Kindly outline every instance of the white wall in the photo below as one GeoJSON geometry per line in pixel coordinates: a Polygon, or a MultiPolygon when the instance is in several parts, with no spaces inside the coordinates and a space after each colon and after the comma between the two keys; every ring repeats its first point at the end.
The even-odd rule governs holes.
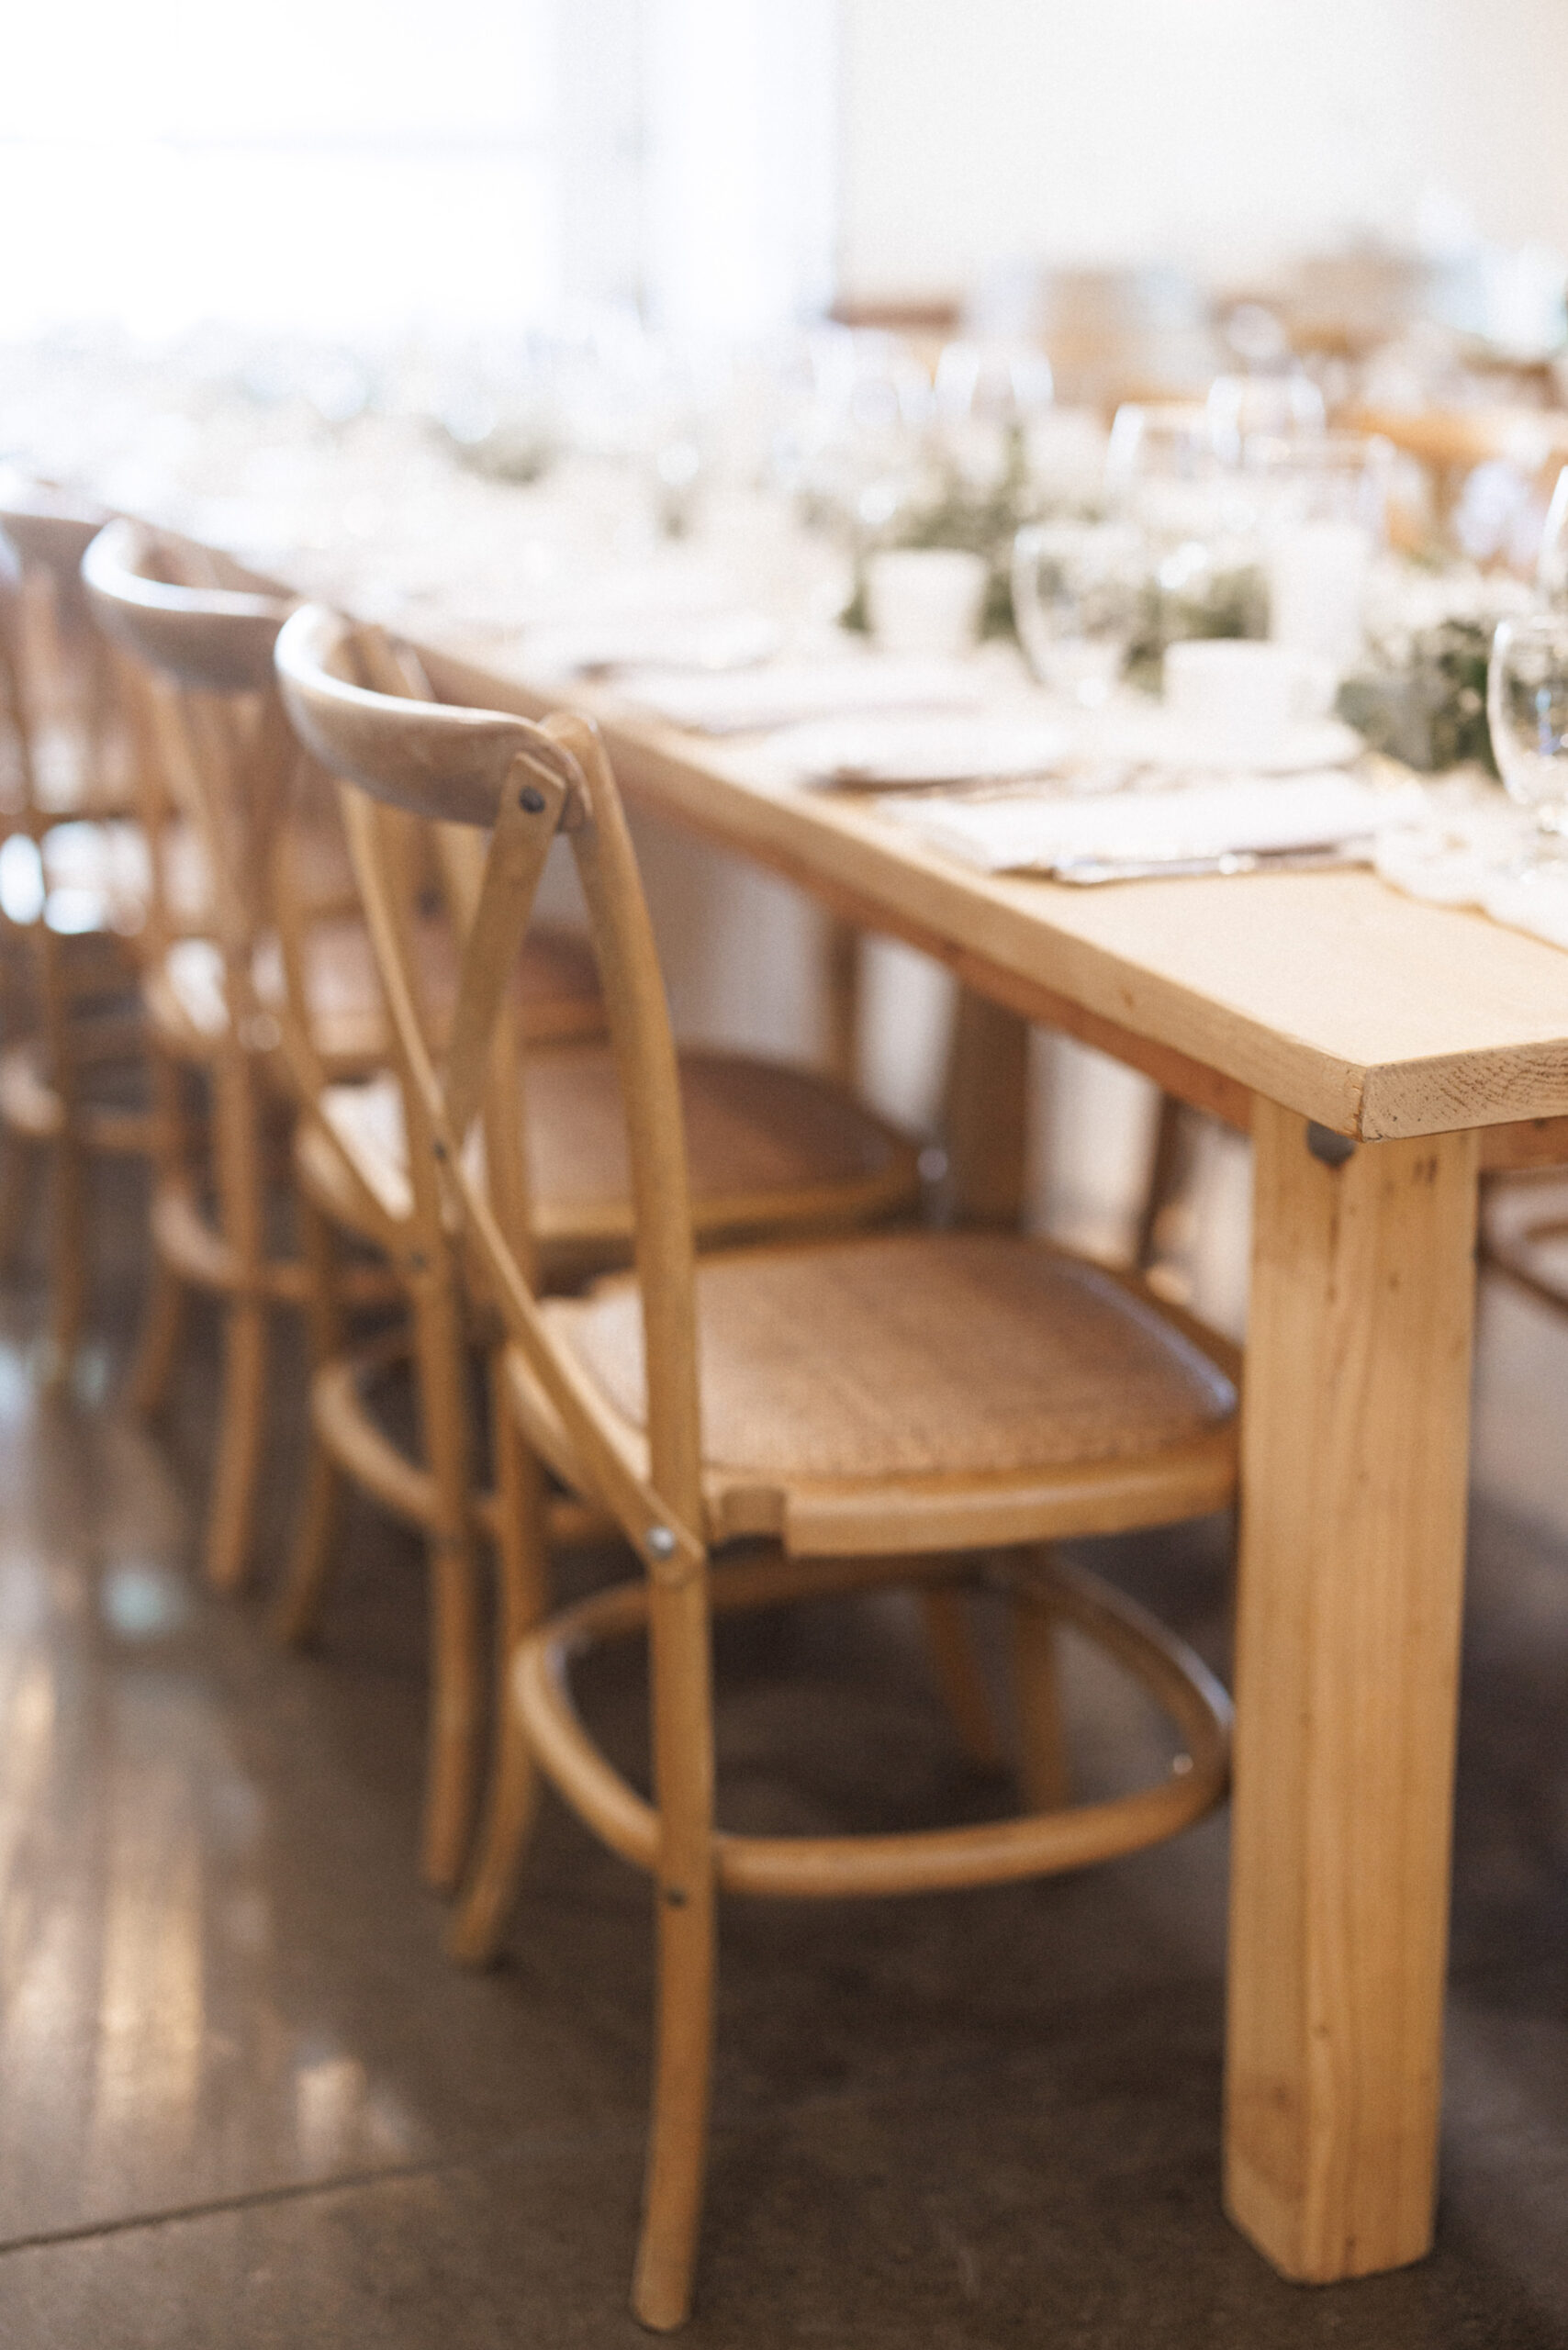
{"type": "Polygon", "coordinates": [[[1512,243],[1539,238],[1568,249],[1568,173],[1563,157],[1568,66],[1568,0],[846,0],[841,284],[858,294],[959,289],[990,266],[1021,255],[1072,263],[1170,258],[1226,280],[1245,280],[1295,249],[1371,228],[1407,239],[1424,193],[1441,189],[1469,207],[1484,237],[1512,243]]]}
{"type": "Polygon", "coordinates": [[[79,318],[118,321],[156,337],[207,318],[342,335],[414,320],[455,327],[510,322],[544,308],[558,289],[547,0],[272,0],[261,13],[174,0],[54,0],[46,7],[6,9],[0,80],[0,214],[8,229],[0,279],[0,333],[79,318]]]}

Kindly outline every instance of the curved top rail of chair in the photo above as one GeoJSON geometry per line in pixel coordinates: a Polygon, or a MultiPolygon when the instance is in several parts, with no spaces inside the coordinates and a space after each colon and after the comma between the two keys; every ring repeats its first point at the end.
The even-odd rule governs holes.
{"type": "Polygon", "coordinates": [[[294,613],[276,638],[275,663],[286,708],[302,741],[329,771],[353,780],[371,794],[430,820],[488,827],[496,822],[502,789],[520,755],[544,767],[570,790],[581,788],[581,775],[573,758],[546,731],[521,718],[463,706],[394,697],[365,689],[341,674],[352,660],[353,623],[324,607],[306,604],[294,613]]]}
{"type": "Polygon", "coordinates": [[[198,691],[229,693],[263,690],[272,681],[272,655],[276,635],[294,606],[291,599],[218,587],[177,585],[155,576],[163,541],[146,526],[123,519],[110,522],[93,538],[82,561],[82,576],[95,614],[106,632],[139,658],[198,691]]]}
{"type": "Polygon", "coordinates": [[[101,509],[91,512],[72,508],[63,501],[48,503],[42,495],[36,504],[18,492],[0,489],[0,537],[9,543],[24,567],[49,571],[60,588],[70,589],[77,584],[83,555],[106,520],[101,509]]]}

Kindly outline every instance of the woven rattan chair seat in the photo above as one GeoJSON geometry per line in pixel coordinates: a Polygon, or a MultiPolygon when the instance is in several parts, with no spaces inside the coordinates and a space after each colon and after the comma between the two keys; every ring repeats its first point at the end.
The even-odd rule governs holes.
{"type": "MultiPolygon", "coordinates": [[[[703,1462],[728,1474],[789,1483],[1022,1475],[1156,1452],[1216,1432],[1235,1411],[1235,1392],[1226,1375],[1152,1306],[1102,1270],[1014,1235],[911,1233],[703,1259],[697,1274],[703,1462]]],[[[546,1309],[621,1417],[640,1429],[645,1419],[639,1291],[631,1277],[612,1277],[585,1299],[552,1303],[546,1309]]]]}
{"type": "MultiPolygon", "coordinates": [[[[809,1072],[770,1060],[693,1051],[680,1058],[681,1105],[695,1214],[700,1228],[711,1225],[715,1214],[742,1225],[752,1220],[744,1204],[794,1200],[798,1214],[812,1214],[813,1194],[890,1183],[913,1199],[915,1187],[913,1155],[904,1142],[845,1092],[809,1072]]],[[[532,1169],[543,1230],[549,1230],[546,1203],[575,1201],[592,1210],[622,1210],[631,1192],[621,1087],[610,1049],[604,1046],[533,1060],[528,1071],[532,1169]]]]}
{"type": "MultiPolygon", "coordinates": [[[[880,1192],[890,1209],[916,1196],[917,1174],[910,1147],[843,1092],[812,1075],[783,1065],[718,1054],[692,1053],[681,1058],[682,1096],[695,1218],[703,1232],[829,1221],[880,1192]]],[[[545,1243],[631,1237],[630,1179],[618,1081],[608,1046],[568,1046],[531,1056],[526,1072],[530,1176],[537,1233],[545,1243]]],[[[398,1086],[387,1079],[363,1087],[328,1089],[322,1110],[358,1171],[387,1212],[401,1220],[409,1211],[404,1122],[398,1086]]]]}
{"type": "MultiPolygon", "coordinates": [[[[317,921],[307,935],[306,971],[312,1030],[318,1049],[328,1063],[366,1065],[387,1058],[392,1044],[368,933],[356,914],[317,921]]],[[[529,938],[520,960],[517,1000],[525,1032],[535,1038],[578,1032],[599,1022],[596,976],[590,948],[577,933],[543,929],[529,938]]],[[[228,1024],[220,956],[208,939],[179,941],[166,958],[165,985],[182,1020],[202,1036],[218,1037],[228,1024]]],[[[431,1001],[439,1007],[454,1002],[458,972],[445,925],[434,921],[420,927],[418,942],[422,962],[428,964],[431,1001]]],[[[258,950],[254,965],[257,994],[263,1002],[282,1007],[286,983],[277,943],[269,939],[258,950]]]]}

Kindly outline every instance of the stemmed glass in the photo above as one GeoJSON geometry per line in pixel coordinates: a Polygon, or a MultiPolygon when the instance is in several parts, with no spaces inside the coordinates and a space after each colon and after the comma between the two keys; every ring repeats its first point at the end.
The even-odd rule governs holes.
{"type": "Polygon", "coordinates": [[[1089,709],[1108,700],[1120,677],[1135,632],[1148,569],[1147,549],[1139,532],[1125,524],[1059,521],[1029,526],[1016,535],[1013,564],[1013,592],[1016,623],[1029,662],[1042,681],[1089,709]]]}
{"type": "Polygon", "coordinates": [[[1202,403],[1189,401],[1156,403],[1125,402],[1115,410],[1106,456],[1106,487],[1114,493],[1124,493],[1138,482],[1149,480],[1209,481],[1217,472],[1219,464],[1209,430],[1207,411],[1202,403]]]}
{"type": "Polygon", "coordinates": [[[1315,383],[1297,370],[1283,375],[1217,376],[1205,401],[1212,445],[1225,463],[1241,463],[1255,434],[1270,439],[1309,439],[1325,431],[1326,413],[1322,394],[1315,383]]]}
{"type": "Polygon", "coordinates": [[[1568,610],[1546,610],[1503,621],[1496,629],[1488,673],[1487,711],[1493,750],[1509,797],[1534,812],[1538,834],[1520,877],[1568,880],[1568,610]]]}
{"type": "Polygon", "coordinates": [[[961,340],[947,344],[939,357],[933,387],[935,416],[940,443],[964,479],[981,491],[996,487],[1005,480],[1011,466],[1025,458],[1031,429],[1051,411],[1054,395],[1052,372],[1046,352],[1027,343],[1001,340],[961,340]]]}
{"type": "Polygon", "coordinates": [[[1557,607],[1568,607],[1568,465],[1560,472],[1544,523],[1537,571],[1537,586],[1542,598],[1557,607]]]}

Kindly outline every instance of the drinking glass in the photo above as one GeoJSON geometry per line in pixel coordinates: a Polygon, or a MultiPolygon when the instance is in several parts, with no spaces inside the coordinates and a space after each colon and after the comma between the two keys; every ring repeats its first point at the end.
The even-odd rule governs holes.
{"type": "Polygon", "coordinates": [[[1544,524],[1537,570],[1537,587],[1542,598],[1556,607],[1568,607],[1568,465],[1559,474],[1544,524]]]}
{"type": "Polygon", "coordinates": [[[1218,462],[1210,434],[1206,408],[1199,402],[1123,402],[1114,418],[1106,458],[1106,486],[1113,495],[1126,492],[1138,483],[1149,481],[1207,482],[1218,471],[1218,462]]]}
{"type": "Polygon", "coordinates": [[[1148,567],[1147,551],[1139,532],[1123,524],[1059,521],[1029,526],[1016,535],[1013,561],[1013,594],[1017,628],[1031,666],[1043,682],[1089,708],[1105,703],[1120,677],[1136,629],[1148,567]]]}
{"type": "Polygon", "coordinates": [[[1524,862],[1527,872],[1549,867],[1553,877],[1568,875],[1568,611],[1548,610],[1503,621],[1496,629],[1488,672],[1487,712],[1494,753],[1506,788],[1514,800],[1534,811],[1538,831],[1533,851],[1524,862]]]}
{"type": "Polygon", "coordinates": [[[1249,486],[1215,452],[1205,407],[1199,402],[1123,403],[1114,418],[1105,458],[1105,489],[1113,512],[1141,531],[1165,557],[1191,548],[1215,551],[1222,568],[1248,558],[1231,543],[1249,534],[1255,501],[1249,486]]]}
{"type": "Polygon", "coordinates": [[[981,491],[1001,485],[1026,447],[1029,429],[1051,411],[1055,389],[1049,363],[1043,350],[1021,341],[993,339],[957,341],[946,345],[939,357],[932,390],[939,442],[964,479],[981,491]]]}
{"type": "Polygon", "coordinates": [[[1383,541],[1392,447],[1385,440],[1327,433],[1293,439],[1253,436],[1247,445],[1245,470],[1257,496],[1262,558],[1270,589],[1271,634],[1278,641],[1320,655],[1343,674],[1354,667],[1363,649],[1362,609],[1372,558],[1383,541]]]}
{"type": "Polygon", "coordinates": [[[1325,401],[1316,385],[1298,370],[1283,374],[1259,375],[1222,375],[1214,379],[1206,401],[1208,429],[1215,453],[1226,464],[1242,463],[1249,441],[1257,434],[1271,439],[1312,438],[1324,432],[1326,421],[1325,401]]]}

